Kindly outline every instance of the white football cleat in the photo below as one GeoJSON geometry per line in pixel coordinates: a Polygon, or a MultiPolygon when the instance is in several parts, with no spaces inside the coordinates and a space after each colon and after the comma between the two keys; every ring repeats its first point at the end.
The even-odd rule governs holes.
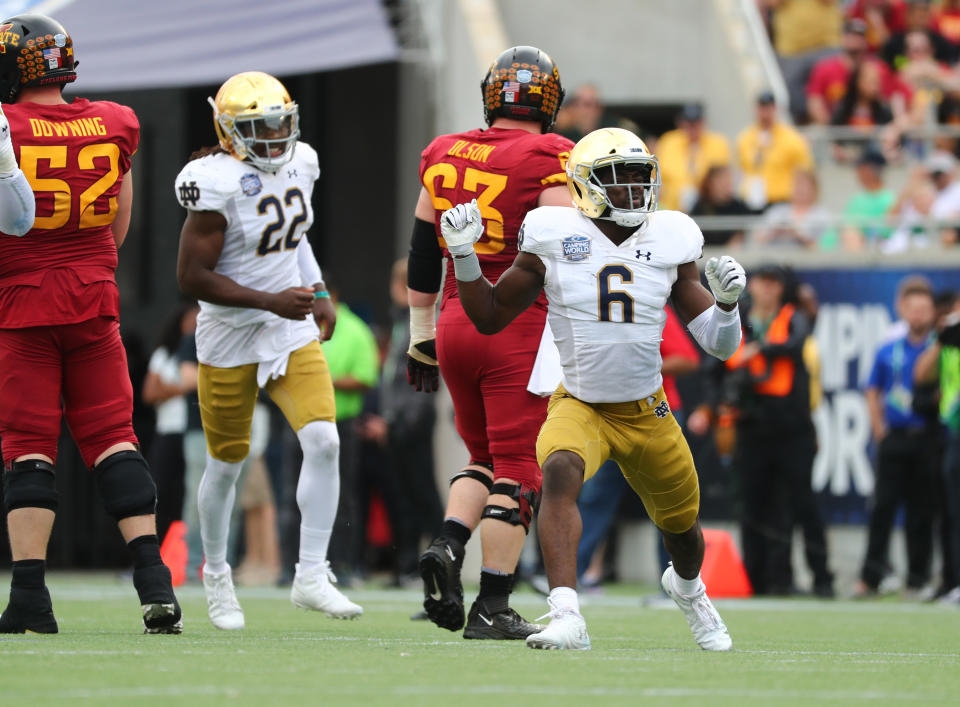
{"type": "Polygon", "coordinates": [[[705,585],[701,582],[700,592],[691,596],[682,595],[676,588],[675,581],[676,573],[671,562],[662,575],[661,584],[663,589],[681,609],[690,627],[696,641],[704,650],[717,651],[726,651],[732,649],[732,640],[724,623],[706,593],[705,585]]]}
{"type": "Polygon", "coordinates": [[[548,597],[548,603],[551,608],[550,612],[537,620],[549,617],[551,621],[543,631],[529,635],[526,639],[526,645],[531,648],[553,650],[563,649],[574,650],[591,650],[590,638],[587,633],[585,620],[582,615],[571,609],[557,607],[548,597]]]}
{"type": "Polygon", "coordinates": [[[245,624],[243,612],[237,600],[229,566],[225,573],[215,574],[208,571],[205,565],[202,572],[203,583],[208,605],[208,616],[215,627],[225,630],[239,630],[244,628],[245,624]]]}
{"type": "Polygon", "coordinates": [[[310,610],[322,611],[331,618],[353,619],[363,614],[363,608],[352,602],[335,587],[336,577],[330,569],[329,562],[325,563],[307,572],[301,573],[299,562],[296,566],[296,572],[291,592],[291,602],[297,607],[310,610]]]}

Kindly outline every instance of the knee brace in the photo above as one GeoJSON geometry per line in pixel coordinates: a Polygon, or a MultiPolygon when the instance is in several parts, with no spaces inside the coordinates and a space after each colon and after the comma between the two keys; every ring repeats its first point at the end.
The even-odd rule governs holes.
{"type": "Polygon", "coordinates": [[[45,508],[56,512],[58,505],[58,497],[55,478],[55,467],[49,463],[37,458],[14,462],[4,473],[4,501],[7,512],[20,508],[45,508]]]}
{"type": "Polygon", "coordinates": [[[107,512],[118,521],[129,517],[154,514],[156,510],[157,498],[156,486],[149,471],[146,461],[139,452],[127,450],[112,454],[95,467],[94,473],[107,512]]]}
{"type": "Polygon", "coordinates": [[[480,518],[493,518],[514,525],[522,525],[527,534],[539,501],[539,494],[530,486],[499,482],[492,485],[490,491],[491,495],[506,495],[518,503],[518,508],[509,508],[502,506],[490,504],[485,507],[480,518]]]}
{"type": "Polygon", "coordinates": [[[460,479],[465,478],[470,478],[483,484],[489,492],[493,485],[492,475],[493,470],[491,465],[480,463],[472,463],[471,466],[466,467],[450,479],[450,486],[460,479]],[[480,467],[489,470],[490,475],[482,471],[480,467]]]}

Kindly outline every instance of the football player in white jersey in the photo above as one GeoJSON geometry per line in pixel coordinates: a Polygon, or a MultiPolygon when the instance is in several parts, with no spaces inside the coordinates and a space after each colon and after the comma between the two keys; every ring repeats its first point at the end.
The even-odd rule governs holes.
{"type": "Polygon", "coordinates": [[[235,594],[226,554],[230,515],[235,499],[235,484],[249,450],[251,421],[259,387],[264,388],[295,430],[304,454],[296,495],[301,517],[299,558],[290,598],[297,607],[321,611],[335,618],[354,618],[362,613],[361,607],[348,600],[335,586],[326,556],[339,498],[339,448],[332,383],[319,340],[332,336],[336,316],[305,233],[314,222],[310,196],[319,172],[316,151],[299,140],[298,109],[281,82],[263,72],[247,72],[230,77],[211,100],[220,146],[189,162],[176,179],[176,195],[188,212],[181,234],[177,276],[182,290],[201,301],[196,334],[199,367],[198,396],[207,446],[207,464],[197,493],[204,555],[203,581],[211,622],[220,629],[243,629],[245,620],[235,594]]]}
{"type": "Polygon", "coordinates": [[[575,503],[582,485],[608,457],[615,460],[660,530],[673,562],[662,575],[662,586],[681,608],[699,645],[706,650],[729,650],[732,643],[726,627],[707,596],[699,574],[705,546],[699,522],[699,487],[692,456],[663,393],[659,347],[668,298],[703,349],[724,360],[740,346],[741,330],[737,300],[745,285],[744,269],[731,257],[711,258],[705,270],[712,293],[702,286],[695,260],[702,256],[703,236],[694,222],[681,212],[655,210],[660,182],[658,162],[639,138],[624,129],[604,128],[586,135],[572,150],[567,166],[568,184],[576,209],[543,206],[528,213],[520,232],[520,254],[494,287],[481,275],[472,246],[484,231],[476,203],[458,205],[444,213],[441,224],[446,244],[453,256],[461,304],[479,331],[489,334],[499,331],[544,291],[549,304],[548,318],[560,355],[562,374],[536,445],[544,477],[538,532],[550,587],[550,625],[525,639],[530,648],[590,649],[590,643],[576,593],[576,551],[582,523],[575,503]]]}

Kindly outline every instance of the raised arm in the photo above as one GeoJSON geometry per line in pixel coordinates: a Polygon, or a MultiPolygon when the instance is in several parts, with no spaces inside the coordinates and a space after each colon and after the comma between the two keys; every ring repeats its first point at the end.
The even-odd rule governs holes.
{"type": "Polygon", "coordinates": [[[481,334],[494,334],[502,330],[515,318],[535,301],[544,284],[545,267],[538,257],[529,253],[520,252],[511,267],[500,277],[496,285],[492,285],[482,274],[474,246],[483,233],[482,219],[476,201],[466,204],[460,204],[444,212],[441,218],[441,231],[453,260],[459,295],[463,308],[481,334]]]}
{"type": "Polygon", "coordinates": [[[712,294],[701,284],[699,271],[695,263],[691,262],[678,266],[677,278],[672,290],[672,300],[678,316],[686,323],[690,332],[705,351],[714,357],[725,360],[734,354],[739,346],[742,334],[737,301],[746,283],[744,269],[730,256],[709,259],[705,270],[712,294]]]}
{"type": "Polygon", "coordinates": [[[8,122],[0,106],[0,232],[16,236],[23,236],[31,230],[35,219],[35,198],[31,186],[16,161],[8,122]]]}
{"type": "Polygon", "coordinates": [[[189,211],[181,232],[177,269],[178,282],[182,291],[200,300],[222,305],[267,310],[287,319],[303,319],[311,312],[315,297],[310,289],[301,287],[292,287],[277,293],[268,293],[242,286],[230,278],[214,271],[223,247],[226,220],[221,213],[213,211],[189,211]]]}

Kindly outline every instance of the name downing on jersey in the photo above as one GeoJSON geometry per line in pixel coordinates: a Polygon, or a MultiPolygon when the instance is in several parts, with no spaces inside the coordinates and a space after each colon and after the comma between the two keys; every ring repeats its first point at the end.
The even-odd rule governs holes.
{"type": "Polygon", "coordinates": [[[34,118],[29,119],[30,126],[34,137],[53,137],[82,136],[107,135],[107,131],[101,116],[90,118],[79,118],[68,121],[50,121],[34,118]]]}

